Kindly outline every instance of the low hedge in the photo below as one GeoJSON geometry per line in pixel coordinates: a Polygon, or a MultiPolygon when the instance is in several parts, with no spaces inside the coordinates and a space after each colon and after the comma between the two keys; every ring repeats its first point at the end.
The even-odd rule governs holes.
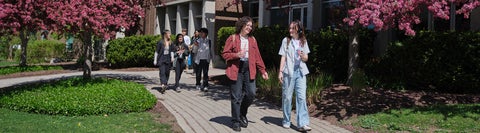
{"type": "Polygon", "coordinates": [[[147,91],[143,85],[136,83],[123,81],[115,79],[98,78],[88,79],[77,77],[67,79],[53,82],[34,85],[29,85],[18,88],[0,95],[0,107],[7,108],[13,110],[26,112],[56,115],[76,116],[93,115],[97,115],[144,111],[153,107],[156,102],[155,96],[147,91]]]}

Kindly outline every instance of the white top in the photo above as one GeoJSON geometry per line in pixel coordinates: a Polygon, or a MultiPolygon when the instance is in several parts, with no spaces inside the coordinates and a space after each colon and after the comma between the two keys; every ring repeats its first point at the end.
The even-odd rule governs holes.
{"type": "Polygon", "coordinates": [[[198,44],[199,44],[197,53],[196,54],[195,59],[195,63],[199,64],[200,60],[205,59],[206,59],[209,63],[211,58],[210,54],[211,50],[210,52],[211,47],[210,49],[210,44],[208,43],[211,43],[210,39],[206,38],[201,38],[197,40],[198,44]]]}
{"type": "Polygon", "coordinates": [[[292,45],[296,52],[295,51],[294,65],[296,66],[300,65],[301,60],[300,53],[299,55],[300,51],[304,51],[303,50],[300,45],[300,40],[296,39],[292,39],[291,42],[292,45]]]}
{"type": "MultiPolygon", "coordinates": [[[[284,56],[285,56],[286,59],[284,68],[281,71],[285,74],[290,75],[288,76],[293,76],[295,66],[298,66],[298,68],[301,71],[302,75],[306,75],[309,74],[309,71],[307,67],[306,63],[300,60],[299,57],[297,50],[300,50],[304,52],[304,54],[306,54],[310,53],[310,52],[307,41],[302,48],[298,43],[295,47],[294,41],[295,42],[292,38],[292,40],[290,40],[290,44],[287,47],[287,38],[282,39],[282,43],[281,47],[279,51],[279,55],[284,56]],[[299,60],[299,62],[296,61],[299,60]],[[295,64],[298,63],[298,65],[295,64]]],[[[300,41],[296,40],[298,41],[297,43],[300,41]]]]}
{"type": "Polygon", "coordinates": [[[185,44],[188,46],[190,46],[191,42],[190,37],[186,35],[184,36],[183,36],[185,44]]]}
{"type": "Polygon", "coordinates": [[[240,60],[244,61],[248,61],[248,53],[249,49],[248,45],[249,47],[248,37],[244,37],[242,36],[240,37],[241,43],[241,50],[247,51],[245,52],[245,56],[240,58],[240,60]]]}

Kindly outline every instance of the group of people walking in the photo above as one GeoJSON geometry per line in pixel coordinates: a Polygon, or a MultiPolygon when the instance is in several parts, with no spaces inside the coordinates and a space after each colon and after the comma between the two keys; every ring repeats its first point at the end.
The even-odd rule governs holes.
{"type": "Polygon", "coordinates": [[[182,74],[187,67],[187,64],[193,64],[193,72],[196,77],[196,88],[203,91],[208,91],[208,74],[209,64],[211,60],[212,56],[210,51],[211,49],[211,42],[208,37],[207,39],[208,31],[205,27],[195,31],[195,35],[191,38],[186,35],[186,30],[184,29],[181,34],[176,34],[176,41],[171,41],[171,31],[165,30],[162,34],[162,39],[157,43],[155,52],[154,57],[154,65],[159,66],[159,74],[161,85],[161,90],[163,94],[168,87],[168,80],[170,75],[170,71],[172,67],[175,69],[175,84],[172,89],[177,92],[180,92],[180,86],[179,82],[182,74]],[[203,73],[203,83],[200,82],[203,73]]]}
{"type": "MultiPolygon", "coordinates": [[[[239,19],[235,25],[235,34],[229,36],[225,43],[221,56],[226,60],[227,66],[225,73],[230,80],[232,127],[233,131],[240,131],[248,126],[249,121],[247,117],[249,107],[254,101],[256,94],[256,84],[255,79],[258,72],[264,80],[268,80],[269,76],[264,65],[256,39],[252,35],[254,28],[252,18],[246,16],[239,19]]],[[[306,63],[310,52],[302,23],[298,20],[290,23],[289,28],[289,34],[282,40],[282,44],[278,53],[281,57],[278,76],[277,77],[282,85],[282,103],[283,117],[282,126],[288,130],[291,126],[292,95],[295,94],[296,116],[297,126],[299,131],[309,131],[313,129],[309,125],[309,118],[306,101],[306,76],[309,72],[306,63]]],[[[177,57],[176,68],[181,70],[176,72],[176,80],[175,87],[178,87],[178,82],[183,71],[182,66],[183,59],[188,55],[188,50],[181,48],[186,46],[178,39],[178,35],[174,46],[170,46],[169,31],[162,33],[163,39],[157,45],[154,64],[159,66],[160,72],[160,77],[162,88],[166,87],[169,72],[166,67],[177,57]]],[[[212,57],[211,48],[211,41],[206,37],[208,30],[204,28],[199,30],[200,37],[196,39],[192,39],[194,46],[198,47],[189,50],[196,53],[193,60],[195,65],[194,70],[196,73],[196,89],[208,90],[208,67],[212,57]],[[202,72],[203,74],[203,83],[200,82],[202,72]]]]}

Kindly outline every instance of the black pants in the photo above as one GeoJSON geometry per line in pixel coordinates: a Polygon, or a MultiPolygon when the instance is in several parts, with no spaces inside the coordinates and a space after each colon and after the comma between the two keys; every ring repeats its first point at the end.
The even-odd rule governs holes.
{"type": "Polygon", "coordinates": [[[236,81],[232,81],[231,88],[231,105],[232,121],[235,122],[240,122],[240,116],[244,116],[246,117],[248,110],[249,107],[253,102],[255,98],[256,94],[256,85],[255,80],[251,80],[250,77],[250,72],[248,68],[248,61],[241,61],[238,75],[236,81]]]}
{"type": "Polygon", "coordinates": [[[166,85],[167,85],[168,81],[170,75],[171,63],[161,63],[159,66],[159,75],[161,83],[161,84],[166,85]]]}
{"type": "Polygon", "coordinates": [[[179,81],[183,72],[184,68],[185,70],[186,65],[184,59],[177,59],[176,61],[175,72],[176,76],[175,74],[175,88],[178,87],[179,87],[179,81]]]}
{"type": "Polygon", "coordinates": [[[208,79],[209,62],[207,60],[203,60],[203,58],[196,67],[197,70],[195,70],[196,74],[196,85],[201,86],[202,86],[202,84],[200,83],[202,75],[201,74],[203,73],[203,87],[208,87],[209,85],[208,86],[208,81],[209,77],[208,79]]]}

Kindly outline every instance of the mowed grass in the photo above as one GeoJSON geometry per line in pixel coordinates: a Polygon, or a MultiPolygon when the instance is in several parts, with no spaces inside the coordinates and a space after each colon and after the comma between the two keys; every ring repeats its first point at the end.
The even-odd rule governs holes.
{"type": "Polygon", "coordinates": [[[50,115],[34,114],[9,110],[8,109],[0,108],[0,132],[113,132],[171,132],[169,125],[158,123],[153,119],[160,114],[153,114],[148,112],[132,113],[116,114],[100,116],[72,116],[50,115]]]}
{"type": "Polygon", "coordinates": [[[480,132],[480,104],[459,104],[457,105],[439,105],[428,107],[421,107],[406,109],[392,110],[374,114],[360,116],[356,119],[351,119],[344,122],[358,128],[362,128],[379,132],[398,132],[402,131],[413,132],[480,132]]]}
{"type": "Polygon", "coordinates": [[[62,70],[64,69],[60,66],[27,66],[23,67],[19,66],[7,66],[5,67],[1,67],[0,70],[0,75],[5,75],[14,73],[25,72],[41,71],[46,70],[62,70]]]}
{"type": "Polygon", "coordinates": [[[0,67],[10,66],[14,65],[18,65],[20,63],[17,61],[0,61],[0,67]]]}

